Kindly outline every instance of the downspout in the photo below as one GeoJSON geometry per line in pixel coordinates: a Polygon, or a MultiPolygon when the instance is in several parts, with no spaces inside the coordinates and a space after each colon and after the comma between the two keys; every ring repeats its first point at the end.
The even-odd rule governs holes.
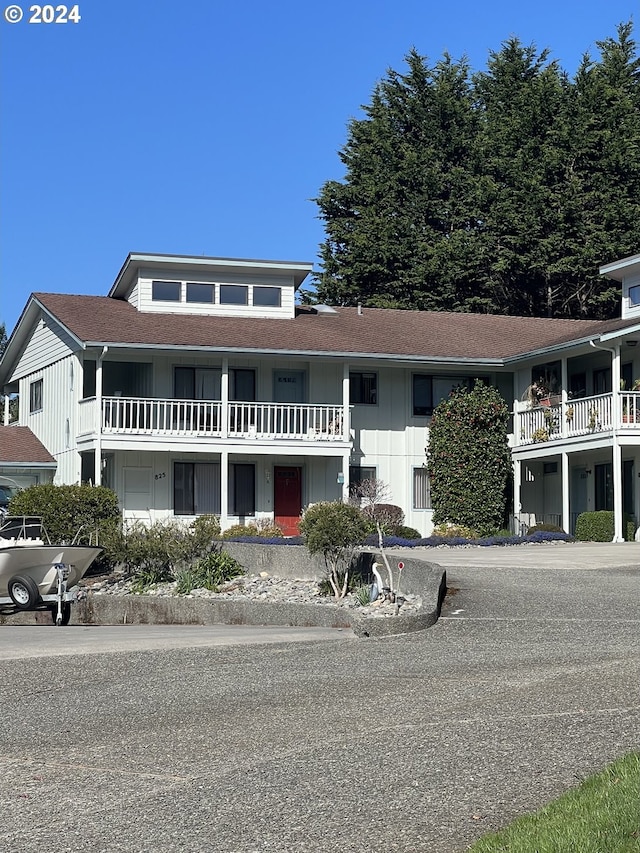
{"type": "Polygon", "coordinates": [[[619,348],[612,348],[598,345],[591,339],[589,345],[598,350],[606,351],[612,354],[612,392],[614,404],[612,412],[613,416],[612,431],[612,460],[614,495],[614,533],[612,543],[625,542],[622,533],[622,481],[621,460],[618,433],[620,422],[620,414],[619,410],[620,396],[616,389],[620,388],[620,361],[619,348]]]}
{"type": "Polygon", "coordinates": [[[109,348],[105,345],[98,359],[96,373],[96,400],[97,416],[98,420],[94,462],[94,483],[97,487],[101,485],[102,471],[102,385],[102,362],[109,348]]]}

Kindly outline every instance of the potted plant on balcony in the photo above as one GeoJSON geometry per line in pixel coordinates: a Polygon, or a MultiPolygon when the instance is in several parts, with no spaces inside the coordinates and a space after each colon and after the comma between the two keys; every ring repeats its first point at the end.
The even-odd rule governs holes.
{"type": "Polygon", "coordinates": [[[540,443],[544,442],[549,441],[549,431],[545,428],[542,427],[535,430],[532,435],[532,443],[540,443]]]}

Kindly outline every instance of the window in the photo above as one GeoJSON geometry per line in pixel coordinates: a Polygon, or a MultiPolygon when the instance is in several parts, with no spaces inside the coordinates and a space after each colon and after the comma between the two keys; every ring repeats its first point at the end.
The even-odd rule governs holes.
{"type": "Polygon", "coordinates": [[[572,374],[569,378],[569,395],[571,399],[575,399],[582,398],[587,396],[586,385],[587,380],[585,371],[580,373],[572,374]]]}
{"type": "Polygon", "coordinates": [[[280,307],[281,303],[281,289],[278,287],[262,287],[254,286],[253,291],[253,302],[254,306],[276,307],[280,307]]]}
{"type": "Polygon", "coordinates": [[[593,391],[594,395],[609,393],[612,391],[612,385],[611,368],[599,369],[593,371],[593,391]]]}
{"type": "Polygon", "coordinates": [[[629,288],[629,299],[630,305],[635,306],[640,304],[640,285],[636,285],[629,288]]]}
{"type": "Polygon", "coordinates": [[[561,365],[559,361],[549,363],[541,364],[532,369],[531,374],[531,383],[537,385],[547,393],[544,396],[554,395],[560,393],[561,387],[560,379],[561,375],[561,365]]]}
{"type": "Polygon", "coordinates": [[[251,516],[255,515],[255,466],[252,464],[235,464],[232,466],[233,474],[231,480],[233,488],[233,493],[231,497],[231,511],[233,515],[242,516],[251,516]]]}
{"type": "Polygon", "coordinates": [[[241,305],[248,305],[248,287],[239,285],[220,285],[220,304],[241,305]]]}
{"type": "Polygon", "coordinates": [[[599,464],[594,466],[595,486],[595,511],[609,510],[613,510],[613,488],[612,463],[599,464]]]}
{"type": "Polygon", "coordinates": [[[431,415],[438,404],[449,397],[453,389],[460,387],[471,390],[475,384],[476,380],[480,380],[486,385],[491,385],[490,377],[485,376],[451,375],[434,376],[425,374],[412,374],[412,393],[413,415],[418,416],[431,415]]]}
{"type": "Polygon", "coordinates": [[[412,379],[413,411],[413,416],[423,416],[432,414],[433,408],[433,391],[432,376],[424,374],[413,374],[412,379]]]}
{"type": "Polygon", "coordinates": [[[211,284],[187,282],[186,287],[186,299],[187,303],[204,303],[209,304],[214,302],[215,298],[215,285],[211,284]]]}
{"type": "Polygon", "coordinates": [[[220,514],[220,502],[221,488],[219,463],[189,462],[174,462],[174,514],[182,515],[220,514]]]}
{"type": "Polygon", "coordinates": [[[558,474],[558,465],[557,460],[553,462],[543,462],[543,474],[547,475],[558,474]]]}
{"type": "Polygon", "coordinates": [[[181,298],[181,282],[175,281],[152,281],[152,301],[171,301],[180,302],[181,298]]]}
{"type": "Polygon", "coordinates": [[[87,399],[96,395],[96,369],[97,365],[95,360],[85,360],[83,364],[83,389],[82,393],[83,399],[87,399]]]}
{"type": "Polygon", "coordinates": [[[365,480],[373,480],[377,479],[377,469],[374,467],[368,467],[356,465],[349,465],[349,488],[352,495],[355,491],[358,484],[365,480]]]}
{"type": "Polygon", "coordinates": [[[350,402],[354,404],[360,404],[375,405],[377,402],[377,373],[350,372],[349,377],[349,386],[350,402]]]}
{"type": "Polygon", "coordinates": [[[205,368],[176,366],[174,370],[174,398],[181,400],[219,400],[221,396],[221,370],[217,368],[205,368]]]}
{"type": "Polygon", "coordinates": [[[232,368],[230,371],[230,384],[229,395],[231,400],[236,401],[252,402],[256,400],[255,387],[255,371],[252,369],[240,369],[232,368]]]}
{"type": "Polygon", "coordinates": [[[431,509],[430,482],[427,469],[423,467],[413,469],[413,509],[431,509]]]}
{"type": "Polygon", "coordinates": [[[34,413],[42,410],[43,406],[43,379],[39,379],[30,383],[30,413],[34,413]]]}

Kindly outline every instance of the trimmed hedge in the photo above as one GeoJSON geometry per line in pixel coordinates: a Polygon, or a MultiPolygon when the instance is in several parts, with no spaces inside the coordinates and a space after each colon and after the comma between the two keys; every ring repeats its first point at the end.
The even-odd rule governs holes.
{"type": "Polygon", "coordinates": [[[581,513],[577,519],[575,537],[580,541],[607,542],[612,542],[614,535],[614,515],[613,511],[606,511],[594,511],[581,513]]]}
{"type": "MultiPolygon", "coordinates": [[[[591,512],[585,512],[579,515],[576,522],[576,538],[580,541],[609,542],[613,541],[615,524],[613,511],[595,511],[591,512]]],[[[636,526],[635,518],[625,514],[623,520],[623,536],[626,541],[634,541],[636,526]]]]}

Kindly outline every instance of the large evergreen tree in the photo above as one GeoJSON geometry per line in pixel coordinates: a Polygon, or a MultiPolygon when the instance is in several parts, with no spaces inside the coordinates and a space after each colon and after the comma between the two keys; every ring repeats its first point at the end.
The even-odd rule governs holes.
{"type": "Polygon", "coordinates": [[[375,88],[364,118],[351,121],[346,145],[340,153],[346,171],[344,180],[324,183],[317,200],[327,237],[321,248],[322,270],[317,279],[318,298],[325,302],[442,310],[484,311],[551,316],[612,316],[617,310],[617,290],[596,275],[599,264],[640,250],[640,117],[639,62],[630,24],[623,24],[614,37],[598,43],[601,58],[596,62],[585,56],[573,82],[549,56],[512,38],[489,57],[486,70],[471,76],[467,61],[456,62],[447,55],[432,67],[414,49],[408,54],[406,75],[391,71],[375,88]]]}

